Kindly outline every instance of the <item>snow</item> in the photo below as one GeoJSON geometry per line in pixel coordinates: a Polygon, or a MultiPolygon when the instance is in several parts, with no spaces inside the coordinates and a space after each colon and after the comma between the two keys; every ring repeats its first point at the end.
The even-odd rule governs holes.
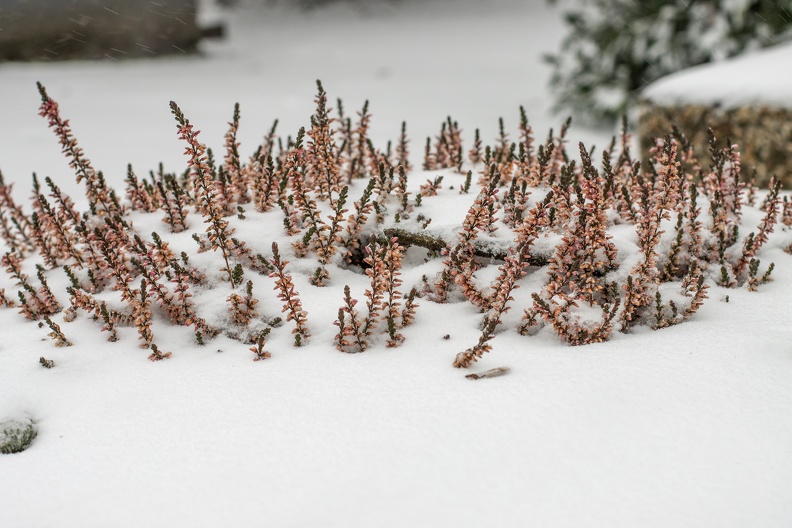
{"type": "Polygon", "coordinates": [[[663,105],[692,104],[718,105],[724,108],[734,108],[742,106],[776,106],[784,108],[792,108],[792,98],[789,87],[792,83],[792,43],[788,42],[765,49],[744,54],[734,58],[698,66],[669,75],[653,83],[644,90],[642,97],[654,103],[663,105]]]}
{"type": "MultiPolygon", "coordinates": [[[[755,292],[711,286],[708,301],[689,322],[655,332],[641,327],[601,344],[568,348],[547,328],[528,338],[514,332],[527,295],[541,286],[540,272],[525,278],[490,352],[471,371],[508,366],[508,376],[472,381],[450,365],[455,355],[477,342],[481,315],[468,303],[435,304],[424,300],[401,348],[384,348],[384,341],[361,354],[341,354],[331,345],[344,282],[362,299],[365,276],[332,268],[333,284],[323,289],[310,286],[297,258],[291,262],[313,335],[309,346],[293,348],[288,325],[274,330],[266,346],[273,357],[256,363],[245,345],[221,336],[197,348],[190,331],[154,322],[157,343],[174,357],[151,364],[131,328],[119,328],[120,342],[108,343],[88,316],[60,325],[75,346],[56,349],[43,331],[11,309],[0,309],[0,420],[34,418],[40,431],[30,450],[0,457],[0,523],[4,526],[320,526],[325,527],[438,526],[783,527],[792,524],[792,401],[790,333],[792,258],[780,249],[791,242],[790,233],[778,228],[761,254],[762,262],[776,262],[774,281],[755,292]],[[56,362],[52,370],[38,364],[41,355],[56,362]]],[[[524,104],[539,136],[561,121],[544,110],[551,105],[538,55],[556,45],[561,31],[560,13],[542,2],[499,1],[488,5],[470,0],[441,18],[443,3],[407,3],[397,10],[377,9],[360,16],[346,7],[311,12],[306,19],[285,8],[231,18],[231,40],[206,46],[205,56],[149,62],[10,65],[0,66],[0,166],[20,201],[29,194],[29,171],[52,176],[75,196],[78,188],[49,130],[36,112],[35,80],[41,80],[71,122],[83,149],[119,185],[130,161],[143,174],[161,160],[174,171],[185,164],[166,102],[176,99],[209,145],[219,152],[234,100],[242,103],[242,149],[257,144],[278,116],[283,134],[294,134],[313,111],[314,78],[321,78],[331,97],[342,96],[349,114],[371,98],[375,145],[396,137],[405,118],[417,162],[426,136],[434,136],[448,113],[461,122],[468,146],[475,126],[488,141],[496,135],[499,114],[516,131],[518,105],[524,104]]],[[[424,205],[437,233],[452,236],[474,196],[456,194],[464,177],[448,172],[443,182],[444,209],[428,198],[424,205]]],[[[270,279],[247,273],[268,316],[280,312],[270,279]]],[[[253,212],[245,221],[229,218],[242,238],[265,247],[274,235],[252,223],[253,212]]],[[[634,259],[635,231],[623,224],[612,231],[622,259],[634,259]]],[[[404,270],[405,286],[440,268],[413,254],[404,270]]],[[[570,138],[604,146],[610,140],[602,132],[572,128],[570,138]]],[[[139,231],[165,230],[158,213],[134,217],[139,231]]],[[[222,318],[226,289],[221,296],[205,295],[201,307],[222,318]]],[[[65,276],[52,278],[53,289],[61,292],[67,283],[65,276]]],[[[195,248],[187,233],[172,247],[195,248]]],[[[416,186],[436,172],[410,175],[416,186]]],[[[0,287],[12,285],[3,274],[0,287]]]]}

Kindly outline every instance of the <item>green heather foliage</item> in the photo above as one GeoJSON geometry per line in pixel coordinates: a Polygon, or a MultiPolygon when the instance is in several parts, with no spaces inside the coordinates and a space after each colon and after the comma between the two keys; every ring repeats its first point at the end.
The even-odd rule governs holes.
{"type": "Polygon", "coordinates": [[[737,55],[744,51],[773,45],[792,36],[792,4],[787,0],[584,0],[566,16],[569,31],[559,53],[545,57],[553,67],[551,84],[556,94],[557,107],[573,111],[592,120],[613,119],[622,114],[644,86],[661,77],[692,66],[737,55]]]}
{"type": "MultiPolygon", "coordinates": [[[[28,208],[18,204],[0,174],[0,234],[7,249],[1,257],[10,291],[0,288],[0,304],[39,324],[59,348],[71,346],[69,323],[86,314],[111,343],[136,335],[152,362],[172,356],[155,342],[163,327],[193,338],[199,347],[221,334],[247,345],[254,361],[269,359],[268,340],[289,331],[296,347],[315,339],[344,353],[358,353],[377,346],[395,348],[412,339],[408,328],[417,318],[437,316],[443,303],[464,302],[481,315],[479,340],[453,360],[456,367],[466,367],[491,349],[491,340],[506,329],[528,336],[547,331],[573,346],[609,340],[614,331],[629,333],[637,324],[658,330],[694,316],[712,287],[756,289],[769,280],[774,266],[759,259],[776,225],[792,226],[792,204],[780,197],[778,183],[763,191],[741,179],[739,153],[733,145],[720,146],[710,133],[709,164],[697,160],[686,138],[678,133],[657,139],[647,165],[633,159],[626,129],[597,158],[582,143],[567,151],[568,122],[542,143],[536,140],[523,108],[520,112],[518,132],[512,141],[503,119],[495,141],[485,146],[479,135],[466,150],[458,123],[448,117],[436,137],[427,139],[422,163],[411,163],[405,124],[398,139],[381,151],[370,141],[368,103],[352,117],[328,105],[327,93],[318,81],[315,112],[295,136],[279,137],[273,124],[251,156],[243,159],[237,136],[240,113],[236,105],[222,154],[215,156],[175,101],[170,104],[189,168],[174,174],[161,168],[140,179],[130,167],[122,193],[111,187],[78,145],[57,104],[39,84],[42,116],[46,118],[85,191],[88,207],[83,212],[48,178],[46,190],[34,179],[34,194],[28,208]],[[308,312],[319,306],[336,314],[336,336],[328,338],[308,312]],[[470,204],[465,214],[447,206],[462,199],[470,204]],[[433,232],[431,216],[439,217],[443,227],[433,232]],[[762,222],[743,222],[743,210],[762,222]],[[157,225],[150,235],[135,227],[157,225]],[[515,307],[518,321],[506,316],[515,307]],[[515,293],[531,283],[531,291],[515,293]]],[[[56,363],[41,356],[41,365],[51,369],[56,363]]]]}

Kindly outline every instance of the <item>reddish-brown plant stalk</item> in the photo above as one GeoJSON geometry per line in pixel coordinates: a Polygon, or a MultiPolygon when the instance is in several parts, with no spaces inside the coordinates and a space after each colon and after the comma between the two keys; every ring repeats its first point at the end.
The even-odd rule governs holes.
{"type": "Polygon", "coordinates": [[[497,185],[498,179],[495,168],[491,166],[491,174],[487,187],[481,190],[467,214],[464,221],[456,244],[449,249],[444,264],[444,269],[438,281],[435,285],[435,299],[440,302],[444,302],[447,298],[448,291],[452,283],[460,284],[463,294],[482,309],[486,303],[481,293],[474,284],[472,278],[475,271],[474,251],[473,242],[478,236],[479,232],[488,228],[492,221],[491,208],[495,201],[498,191],[497,185]]]}
{"type": "Polygon", "coordinates": [[[457,355],[453,365],[457,368],[465,368],[491,350],[490,340],[494,338],[496,329],[500,323],[503,316],[509,309],[508,303],[513,300],[511,292],[520,286],[516,283],[522,276],[531,247],[538,237],[540,230],[548,224],[547,214],[551,201],[550,195],[533,209],[520,227],[515,244],[505,258],[504,263],[499,269],[500,273],[494,282],[495,290],[492,296],[487,300],[489,308],[482,323],[482,332],[476,345],[457,355]]]}
{"type": "Polygon", "coordinates": [[[42,100],[39,114],[48,120],[49,127],[53,129],[59,140],[63,153],[70,158],[69,166],[76,171],[77,182],[85,181],[86,187],[86,195],[90,204],[99,215],[106,214],[114,215],[123,213],[113,191],[108,188],[100,173],[96,172],[73,136],[68,120],[64,120],[60,117],[58,103],[49,97],[45,89],[41,83],[36,83],[42,100]]]}
{"type": "Polygon", "coordinates": [[[231,314],[231,319],[234,324],[241,326],[248,326],[253,319],[259,315],[255,308],[259,301],[253,295],[252,289],[253,283],[249,280],[246,284],[245,296],[243,297],[233,292],[226,301],[230,303],[228,309],[231,314]]]}
{"type": "Polygon", "coordinates": [[[59,325],[52,321],[49,317],[45,315],[44,320],[51,331],[48,335],[50,337],[55,341],[56,347],[65,347],[72,346],[72,343],[70,342],[62,331],[59,325]]]}
{"type": "Polygon", "coordinates": [[[338,163],[339,151],[334,139],[334,131],[331,126],[335,119],[328,116],[331,109],[327,109],[327,96],[320,81],[316,80],[318,91],[315,101],[317,107],[315,113],[311,118],[311,128],[307,134],[311,140],[307,145],[305,160],[305,173],[306,185],[316,191],[320,200],[325,200],[331,198],[332,194],[341,192],[341,168],[338,163]]]}
{"type": "Polygon", "coordinates": [[[171,101],[170,106],[178,124],[179,138],[187,142],[185,153],[190,158],[191,179],[194,190],[196,202],[196,207],[204,218],[207,227],[206,232],[213,250],[220,250],[224,260],[227,273],[232,286],[235,287],[230,261],[230,238],[234,231],[224,219],[224,205],[218,202],[215,180],[212,176],[211,169],[207,161],[206,147],[197,140],[199,132],[195,131],[175,102],[171,101]]]}
{"type": "Polygon", "coordinates": [[[266,328],[257,334],[254,340],[254,346],[248,349],[255,354],[254,361],[258,361],[266,359],[271,357],[271,353],[265,350],[264,347],[266,344],[266,339],[272,329],[266,328]]]}
{"type": "Polygon", "coordinates": [[[367,349],[369,344],[366,334],[362,330],[362,324],[359,318],[359,314],[355,307],[358,301],[352,298],[349,286],[345,284],[344,291],[344,305],[338,310],[338,318],[334,325],[339,327],[339,332],[335,337],[336,348],[340,351],[350,353],[361,352],[367,349]]]}
{"type": "Polygon", "coordinates": [[[292,331],[295,337],[295,346],[303,346],[307,341],[310,336],[307,326],[307,313],[303,310],[301,302],[296,291],[290,274],[286,271],[285,267],[288,261],[283,261],[280,256],[277,243],[273,242],[272,247],[273,257],[270,262],[275,270],[269,276],[275,279],[275,289],[279,292],[278,297],[284,304],[282,312],[286,313],[286,320],[294,322],[295,327],[292,331]]]}

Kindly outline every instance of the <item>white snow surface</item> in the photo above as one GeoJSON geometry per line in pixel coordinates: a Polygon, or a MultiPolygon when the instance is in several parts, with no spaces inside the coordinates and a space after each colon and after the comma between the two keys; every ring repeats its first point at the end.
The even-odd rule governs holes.
{"type": "Polygon", "coordinates": [[[642,98],[658,104],[717,104],[724,108],[733,108],[743,106],[775,106],[792,109],[792,41],[771,47],[754,51],[733,58],[694,67],[669,75],[653,83],[643,91],[642,98]]]}
{"type": "MultiPolygon", "coordinates": [[[[779,229],[759,257],[776,263],[775,280],[755,293],[712,287],[703,307],[689,322],[659,331],[640,328],[601,344],[568,348],[548,328],[529,338],[514,331],[531,284],[523,284],[490,353],[469,369],[475,373],[504,365],[512,370],[504,377],[471,381],[450,365],[455,355],[477,342],[481,315],[468,303],[438,305],[423,300],[403,346],[391,350],[381,344],[361,354],[339,354],[331,344],[343,281],[361,298],[366,278],[348,271],[329,288],[316,288],[294,273],[313,335],[309,346],[293,348],[287,327],[274,330],[266,346],[273,357],[256,363],[246,346],[222,337],[197,348],[190,331],[154,324],[158,344],[174,356],[152,364],[137,344],[134,328],[119,329],[120,342],[108,343],[88,316],[60,325],[75,346],[56,349],[45,333],[13,310],[0,309],[0,420],[32,417],[40,434],[25,453],[0,456],[0,526],[8,527],[270,526],[275,527],[699,527],[792,526],[792,296],[792,257],[779,249],[792,239],[779,229]],[[43,354],[57,366],[46,370],[37,361],[43,354]]],[[[408,4],[397,10],[377,9],[361,14],[344,6],[300,15],[283,8],[230,18],[230,40],[205,46],[205,57],[167,58],[151,62],[6,65],[0,66],[0,165],[18,200],[29,194],[29,172],[51,176],[75,196],[78,189],[50,131],[36,113],[38,79],[61,105],[87,155],[119,185],[129,161],[142,173],[164,160],[167,169],[185,166],[167,103],[174,98],[218,154],[234,101],[242,102],[242,147],[256,145],[277,116],[284,134],[309,123],[316,78],[353,113],[370,97],[375,144],[395,137],[406,118],[416,160],[426,135],[435,135],[447,113],[461,122],[469,146],[475,126],[487,140],[495,135],[500,114],[514,131],[522,103],[539,134],[560,122],[544,110],[551,104],[538,54],[553,49],[561,36],[560,12],[542,2],[503,0],[487,4],[472,2],[408,4]]],[[[255,288],[265,310],[280,311],[265,279],[255,288]]],[[[571,138],[604,145],[609,139],[600,132],[572,128],[571,138]]],[[[619,234],[620,258],[634,244],[629,234],[619,234]]],[[[417,266],[404,276],[407,285],[425,271],[417,266]]],[[[463,221],[464,206],[445,212],[463,221]]],[[[205,299],[223,311],[223,299],[205,299]]],[[[439,218],[430,227],[449,230],[439,218]]]]}

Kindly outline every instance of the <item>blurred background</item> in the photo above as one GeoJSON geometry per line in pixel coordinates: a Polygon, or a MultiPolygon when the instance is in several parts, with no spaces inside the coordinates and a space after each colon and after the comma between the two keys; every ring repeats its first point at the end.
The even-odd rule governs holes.
{"type": "Polygon", "coordinates": [[[477,127],[487,142],[497,135],[499,117],[503,117],[507,131],[515,132],[523,105],[539,139],[572,115],[571,139],[604,148],[614,131],[616,118],[629,109],[642,88],[664,75],[703,61],[717,60],[789,39],[792,7],[789,0],[565,0],[32,0],[0,0],[0,167],[7,180],[29,182],[31,173],[52,177],[68,188],[73,178],[46,123],[36,115],[39,99],[34,82],[42,81],[72,125],[81,146],[112,183],[123,181],[128,162],[142,175],[162,161],[170,171],[185,167],[167,102],[176,100],[210,147],[219,149],[235,102],[242,104],[241,137],[243,153],[252,152],[277,117],[281,135],[295,135],[312,113],[316,79],[322,80],[331,100],[341,98],[347,115],[354,115],[369,99],[374,142],[381,146],[397,136],[405,120],[414,158],[420,159],[426,136],[435,137],[447,115],[458,121],[469,144],[477,127]]]}

